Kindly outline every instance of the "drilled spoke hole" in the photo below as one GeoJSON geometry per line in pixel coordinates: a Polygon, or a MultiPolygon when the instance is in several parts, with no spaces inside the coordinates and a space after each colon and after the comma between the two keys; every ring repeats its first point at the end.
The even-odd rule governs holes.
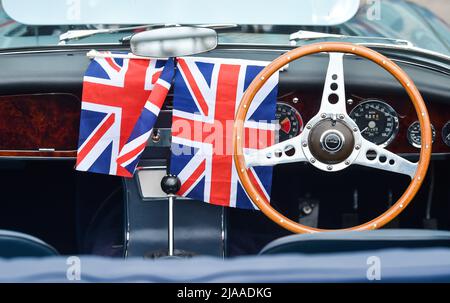
{"type": "Polygon", "coordinates": [[[390,159],[389,162],[390,165],[395,165],[395,160],[394,159],[390,159]]]}
{"type": "Polygon", "coordinates": [[[382,154],[379,158],[379,160],[381,163],[385,163],[387,161],[387,157],[383,155],[382,154]]]}
{"type": "Polygon", "coordinates": [[[275,150],[274,155],[276,156],[274,157],[280,158],[282,155],[282,151],[280,150],[275,150]]]}
{"type": "Polygon", "coordinates": [[[330,86],[331,90],[336,91],[338,88],[338,84],[336,83],[332,83],[330,86]]]}
{"type": "Polygon", "coordinates": [[[290,157],[294,155],[296,150],[295,149],[292,145],[288,145],[287,147],[286,145],[285,151],[284,149],[286,155],[290,157]]]}
{"type": "Polygon", "coordinates": [[[374,150],[368,150],[366,154],[367,159],[369,160],[373,160],[377,158],[377,152],[374,150]]]}
{"type": "Polygon", "coordinates": [[[339,96],[336,94],[330,94],[328,98],[328,101],[332,104],[336,104],[339,100],[339,96]]]}

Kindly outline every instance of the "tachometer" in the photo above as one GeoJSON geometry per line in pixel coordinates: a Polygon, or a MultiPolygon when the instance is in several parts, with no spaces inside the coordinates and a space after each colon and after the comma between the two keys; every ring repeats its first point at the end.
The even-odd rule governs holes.
{"type": "Polygon", "coordinates": [[[300,134],[303,129],[303,121],[301,116],[299,112],[293,107],[285,103],[278,103],[276,107],[276,118],[279,122],[279,127],[278,138],[277,142],[281,142],[294,137],[300,134]]]}
{"type": "MultiPolygon", "coordinates": [[[[421,130],[419,121],[415,121],[415,122],[411,124],[408,128],[407,135],[408,140],[411,145],[417,148],[421,148],[421,130]]],[[[435,140],[436,133],[435,129],[433,125],[431,125],[432,131],[432,142],[436,141],[435,140]]]]}
{"type": "Polygon", "coordinates": [[[358,105],[351,111],[350,116],[358,126],[363,137],[372,143],[383,146],[387,146],[395,137],[398,131],[399,123],[398,116],[394,109],[389,105],[382,101],[374,99],[367,100],[358,105]]]}

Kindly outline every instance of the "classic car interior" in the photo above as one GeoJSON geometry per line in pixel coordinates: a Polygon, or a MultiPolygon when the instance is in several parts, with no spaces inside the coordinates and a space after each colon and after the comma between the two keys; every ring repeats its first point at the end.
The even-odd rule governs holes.
{"type": "MultiPolygon", "coordinates": [[[[258,43],[226,42],[236,36],[257,38],[262,34],[247,25],[219,31],[219,43],[215,49],[194,56],[259,60],[287,64],[280,72],[276,114],[279,126],[276,140],[279,144],[313,132],[312,122],[323,109],[323,96],[329,82],[332,53],[343,52],[343,80],[339,79],[338,100],[328,104],[338,104],[348,115],[347,128],[355,126],[355,139],[374,144],[364,152],[365,161],[395,167],[400,157],[414,163],[421,161],[417,174],[355,164],[337,169],[342,159],[334,160],[310,150],[322,167],[310,160],[295,162],[271,162],[274,166],[270,210],[258,211],[221,207],[179,197],[174,202],[174,231],[176,255],[185,257],[203,255],[224,258],[291,251],[310,253],[336,249],[340,244],[330,241],[328,246],[301,245],[302,235],[288,237],[299,226],[324,229],[347,229],[363,224],[398,206],[408,186],[414,186],[417,193],[410,194],[410,203],[378,227],[375,223],[365,229],[382,228],[386,239],[404,234],[403,241],[394,242],[400,247],[450,246],[450,237],[444,232],[450,230],[450,188],[448,184],[450,165],[450,54],[398,43],[373,43],[369,40],[350,44],[342,38],[314,38],[296,43],[258,43]],[[389,62],[369,60],[368,52],[387,58],[389,62]],[[411,91],[416,87],[424,101],[411,100],[411,91]],[[289,228],[275,215],[271,217],[267,214],[281,214],[292,223],[289,228]],[[388,71],[382,65],[390,62],[400,68],[388,71]],[[434,233],[442,232],[442,238],[432,240],[434,233]],[[418,108],[427,112],[418,116],[418,108]],[[282,241],[293,241],[294,247],[282,241]],[[398,77],[404,74],[403,83],[398,77]]],[[[0,210],[0,255],[4,257],[61,255],[93,255],[123,258],[140,257],[154,259],[167,255],[168,204],[167,196],[160,187],[161,179],[167,174],[170,164],[172,101],[173,95],[170,90],[133,178],[124,178],[74,171],[77,152],[83,75],[91,59],[86,54],[93,49],[100,51],[130,51],[130,42],[100,42],[94,45],[81,40],[63,45],[24,46],[0,49],[0,176],[2,192],[0,210]]],[[[332,35],[345,35],[350,32],[350,23],[345,26],[301,26],[301,30],[315,32],[319,29],[332,35]]],[[[300,28],[285,26],[272,30],[283,36],[300,28]]],[[[374,248],[388,244],[372,244],[369,232],[363,245],[374,248]]],[[[335,127],[337,115],[334,119],[331,115],[323,118],[335,127]]],[[[342,244],[341,250],[355,246],[342,244]]]]}

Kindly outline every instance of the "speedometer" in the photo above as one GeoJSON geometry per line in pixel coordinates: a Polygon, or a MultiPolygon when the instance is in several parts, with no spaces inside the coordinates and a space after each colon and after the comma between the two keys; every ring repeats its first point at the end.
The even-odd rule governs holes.
{"type": "Polygon", "coordinates": [[[362,136],[369,141],[377,145],[386,146],[394,139],[398,131],[399,123],[398,116],[394,109],[389,105],[382,101],[374,99],[367,100],[358,105],[351,111],[350,116],[359,127],[362,136]]]}

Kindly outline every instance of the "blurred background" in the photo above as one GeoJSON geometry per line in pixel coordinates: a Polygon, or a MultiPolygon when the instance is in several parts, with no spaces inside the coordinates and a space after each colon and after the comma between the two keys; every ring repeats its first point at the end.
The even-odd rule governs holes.
{"type": "Polygon", "coordinates": [[[432,11],[441,18],[448,24],[450,24],[450,6],[449,4],[450,0],[411,0],[409,1],[414,2],[423,6],[431,10],[432,11]]]}

